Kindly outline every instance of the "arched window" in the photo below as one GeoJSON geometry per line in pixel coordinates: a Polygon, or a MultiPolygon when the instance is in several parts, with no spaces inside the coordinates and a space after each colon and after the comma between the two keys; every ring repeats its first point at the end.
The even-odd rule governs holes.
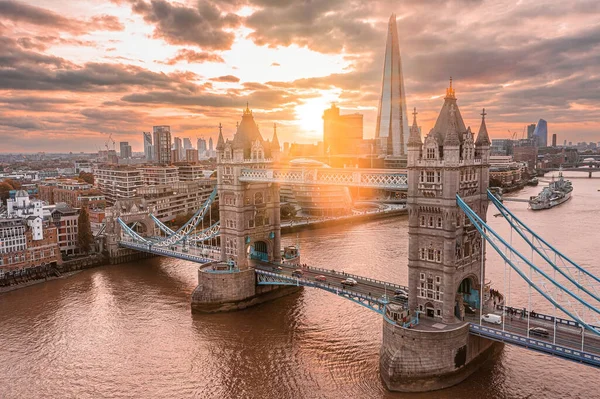
{"type": "Polygon", "coordinates": [[[262,192],[256,192],[254,195],[254,204],[257,205],[262,204],[263,202],[263,196],[262,192]]]}

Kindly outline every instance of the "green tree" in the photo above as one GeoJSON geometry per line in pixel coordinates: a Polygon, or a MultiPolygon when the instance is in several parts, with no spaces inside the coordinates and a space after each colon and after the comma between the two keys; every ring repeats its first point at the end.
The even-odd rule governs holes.
{"type": "Polygon", "coordinates": [[[88,183],[93,185],[94,183],[94,177],[93,173],[89,173],[82,171],[81,171],[79,175],[79,178],[88,183]]]}
{"type": "Polygon", "coordinates": [[[89,215],[86,207],[82,207],[78,219],[78,245],[80,250],[86,254],[90,252],[93,241],[93,237],[90,224],[89,215]]]}

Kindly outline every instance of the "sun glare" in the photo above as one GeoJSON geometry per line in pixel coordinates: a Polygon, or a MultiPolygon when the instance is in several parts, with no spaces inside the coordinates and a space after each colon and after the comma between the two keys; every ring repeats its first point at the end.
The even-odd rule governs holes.
{"type": "Polygon", "coordinates": [[[331,104],[338,100],[341,90],[329,90],[327,91],[320,91],[321,96],[305,100],[304,103],[295,107],[296,120],[299,127],[302,131],[305,139],[322,139],[323,129],[323,123],[322,116],[324,111],[331,106],[331,104]]]}

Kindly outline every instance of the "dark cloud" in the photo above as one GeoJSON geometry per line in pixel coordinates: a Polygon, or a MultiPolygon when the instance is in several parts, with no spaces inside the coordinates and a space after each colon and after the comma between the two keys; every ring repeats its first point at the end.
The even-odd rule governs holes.
{"type": "Polygon", "coordinates": [[[106,15],[99,15],[91,18],[91,23],[94,27],[93,31],[94,30],[117,31],[121,31],[125,29],[124,25],[120,21],[116,16],[106,15]]]}
{"type": "Polygon", "coordinates": [[[145,21],[155,25],[154,37],[163,39],[167,42],[173,44],[179,44],[196,45],[204,49],[225,50],[230,48],[235,37],[234,33],[226,31],[225,29],[239,26],[241,18],[234,14],[223,14],[216,4],[207,0],[199,0],[196,7],[189,7],[182,5],[169,3],[165,0],[152,0],[148,2],[141,0],[130,0],[133,12],[142,15],[145,21]]]}
{"type": "Polygon", "coordinates": [[[232,75],[226,75],[224,76],[217,77],[210,79],[213,81],[221,82],[225,82],[236,83],[240,81],[241,80],[237,77],[232,75]]]}
{"type": "Polygon", "coordinates": [[[177,51],[175,56],[164,61],[157,61],[157,62],[168,65],[174,65],[179,62],[184,61],[188,63],[203,63],[207,62],[224,63],[224,59],[219,55],[214,53],[206,52],[198,52],[193,50],[185,49],[181,49],[177,51]]]}

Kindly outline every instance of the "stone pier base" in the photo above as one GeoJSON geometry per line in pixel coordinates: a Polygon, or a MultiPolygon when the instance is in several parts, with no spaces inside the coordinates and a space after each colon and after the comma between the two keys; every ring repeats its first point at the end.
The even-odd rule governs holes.
{"type": "Polygon", "coordinates": [[[214,313],[240,310],[255,305],[281,297],[299,291],[303,287],[256,286],[256,274],[253,269],[249,269],[232,272],[208,272],[202,270],[213,266],[209,264],[198,270],[198,285],[192,294],[191,303],[192,312],[214,313]]]}
{"type": "Polygon", "coordinates": [[[447,326],[447,330],[435,331],[427,331],[416,329],[407,329],[383,320],[383,339],[380,354],[380,374],[387,388],[392,391],[411,392],[426,392],[450,387],[463,381],[503,347],[503,344],[476,336],[470,335],[468,323],[454,328],[447,326]]]}

